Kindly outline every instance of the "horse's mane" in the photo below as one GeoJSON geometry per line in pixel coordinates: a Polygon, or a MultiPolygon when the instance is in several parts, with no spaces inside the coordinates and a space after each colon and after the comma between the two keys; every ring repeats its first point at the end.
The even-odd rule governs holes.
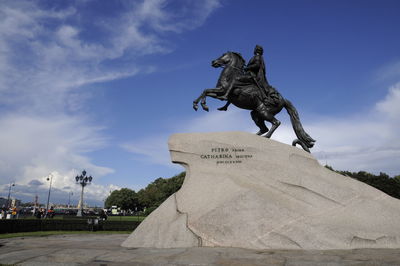
{"type": "Polygon", "coordinates": [[[243,66],[245,63],[246,62],[243,58],[240,53],[236,52],[229,52],[232,54],[238,57],[240,65],[239,67],[243,67],[243,66]]]}

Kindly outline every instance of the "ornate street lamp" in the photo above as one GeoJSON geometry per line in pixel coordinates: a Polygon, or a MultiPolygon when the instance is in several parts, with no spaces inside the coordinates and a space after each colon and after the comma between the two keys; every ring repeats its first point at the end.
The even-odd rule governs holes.
{"type": "Polygon", "coordinates": [[[48,176],[46,180],[49,181],[50,181],[49,188],[47,203],[46,208],[46,216],[47,218],[47,214],[49,209],[49,202],[51,190],[53,176],[52,174],[48,175],[51,177],[49,178],[48,176]]]}
{"type": "Polygon", "coordinates": [[[89,184],[90,184],[93,178],[91,177],[93,176],[86,176],[86,172],[87,171],[83,170],[81,175],[75,177],[76,181],[76,184],[80,184],[82,186],[81,195],[80,203],[81,201],[80,208],[78,211],[77,216],[81,217],[82,215],[83,217],[83,199],[84,187],[89,184]]]}
{"type": "Polygon", "coordinates": [[[9,187],[9,191],[7,201],[6,208],[9,209],[10,202],[11,190],[12,187],[15,186],[15,183],[10,183],[9,187]]]}

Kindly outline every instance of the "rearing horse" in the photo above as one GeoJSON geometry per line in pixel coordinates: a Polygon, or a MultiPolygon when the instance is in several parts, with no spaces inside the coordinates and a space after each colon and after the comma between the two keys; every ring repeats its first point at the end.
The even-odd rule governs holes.
{"type": "MultiPolygon", "coordinates": [[[[310,148],[314,146],[315,140],[310,137],[304,130],[300,121],[297,111],[290,101],[282,97],[281,94],[272,87],[269,87],[272,97],[263,98],[261,91],[257,84],[235,84],[228,98],[229,102],[242,109],[251,110],[251,117],[260,130],[256,135],[262,135],[266,133],[265,137],[270,138],[274,132],[279,126],[282,123],[274,117],[284,108],[285,108],[289,114],[294,131],[298,139],[294,139],[292,145],[300,144],[305,151],[310,152],[310,148]],[[270,131],[265,124],[265,121],[271,122],[272,126],[270,131]]],[[[239,53],[233,52],[227,52],[217,59],[212,61],[212,66],[216,68],[220,67],[224,68],[219,77],[216,87],[211,89],[205,89],[201,95],[193,103],[193,107],[197,112],[200,99],[203,110],[210,110],[206,104],[206,96],[218,99],[225,94],[226,90],[232,82],[236,82],[236,77],[243,74],[245,61],[239,53]]]]}

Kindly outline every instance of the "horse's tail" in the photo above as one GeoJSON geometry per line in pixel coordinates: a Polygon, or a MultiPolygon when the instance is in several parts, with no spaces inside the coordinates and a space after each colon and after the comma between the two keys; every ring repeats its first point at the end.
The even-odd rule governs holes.
{"type": "Polygon", "coordinates": [[[296,144],[300,144],[305,150],[309,152],[309,150],[308,149],[313,147],[315,142],[315,140],[308,135],[303,128],[298,113],[296,109],[290,101],[284,98],[285,104],[284,106],[288,113],[289,114],[293,129],[298,139],[294,140],[292,144],[294,147],[296,144]]]}

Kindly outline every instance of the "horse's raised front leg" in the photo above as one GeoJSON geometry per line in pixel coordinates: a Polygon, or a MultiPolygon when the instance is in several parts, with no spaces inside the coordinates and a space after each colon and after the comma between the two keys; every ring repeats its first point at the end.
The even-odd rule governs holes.
{"type": "Polygon", "coordinates": [[[193,108],[196,112],[198,109],[198,102],[205,97],[204,95],[206,90],[203,91],[203,92],[198,98],[193,101],[193,108]]]}
{"type": "Polygon", "coordinates": [[[201,105],[203,109],[203,110],[208,111],[210,110],[206,104],[206,98],[207,96],[214,97],[214,98],[222,92],[223,92],[223,88],[213,88],[211,89],[205,89],[201,95],[193,102],[193,107],[197,112],[198,107],[198,103],[201,99],[201,105]]]}

